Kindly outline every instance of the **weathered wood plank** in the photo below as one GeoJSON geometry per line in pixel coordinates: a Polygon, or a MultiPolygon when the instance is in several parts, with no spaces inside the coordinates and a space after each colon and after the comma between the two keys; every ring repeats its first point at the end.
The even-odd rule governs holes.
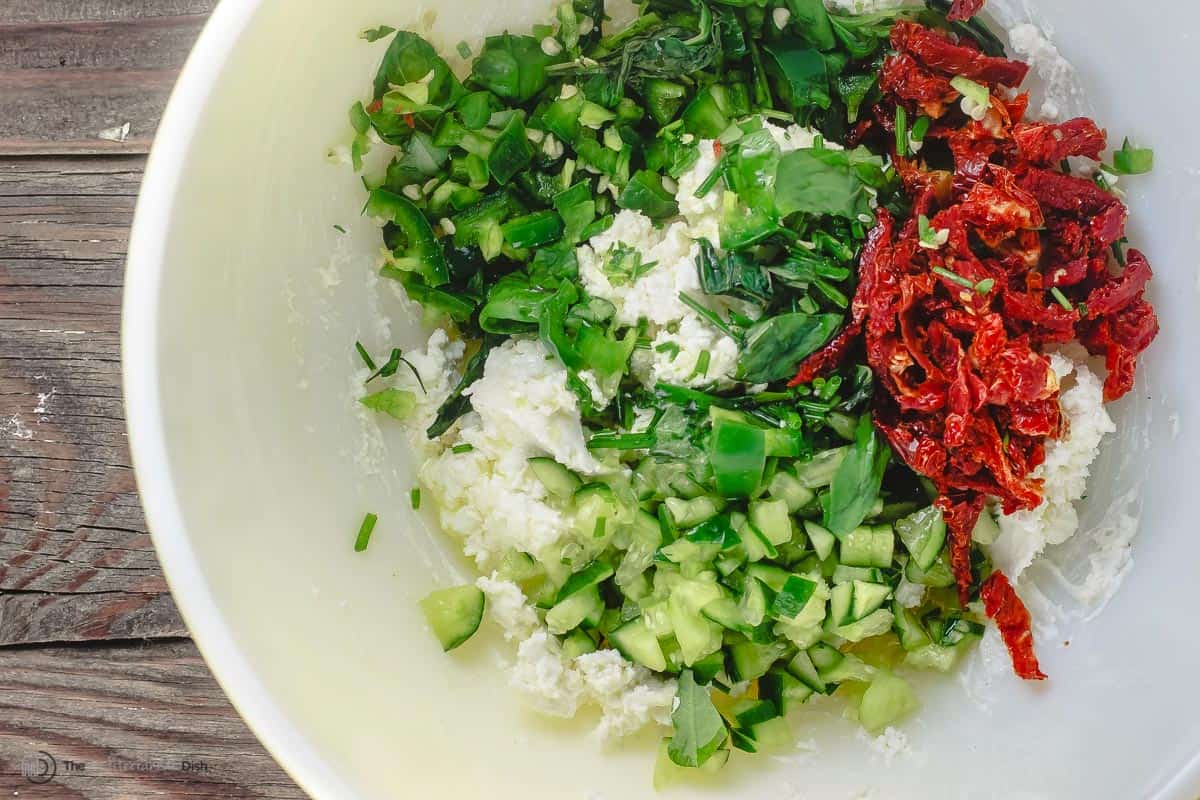
{"type": "Polygon", "coordinates": [[[185,632],[155,559],[136,496],[120,400],[119,326],[123,262],[143,158],[137,157],[0,160],[0,386],[0,645],[112,638],[178,636],[185,632]]]}
{"type": "Polygon", "coordinates": [[[249,732],[206,669],[192,643],[183,641],[164,641],[148,645],[116,644],[72,647],[0,650],[0,788],[26,799],[65,800],[123,800],[156,797],[181,800],[262,798],[300,800],[306,796],[292,784],[249,732]],[[44,784],[33,784],[21,775],[21,766],[41,751],[54,758],[55,776],[44,784]]]}
{"type": "Polygon", "coordinates": [[[126,20],[124,19],[147,19],[166,16],[207,15],[215,6],[217,0],[6,0],[0,7],[0,23],[27,23],[126,20]]]}
{"type": "Polygon", "coordinates": [[[10,0],[0,5],[0,155],[131,153],[147,152],[178,71],[215,0],[10,0]],[[124,141],[110,141],[100,135],[127,124],[131,127],[124,141]]]}

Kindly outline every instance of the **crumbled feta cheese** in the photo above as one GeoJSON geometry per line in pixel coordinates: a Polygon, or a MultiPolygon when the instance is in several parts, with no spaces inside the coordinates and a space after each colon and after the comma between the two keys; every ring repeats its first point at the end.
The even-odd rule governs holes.
{"type": "Polygon", "coordinates": [[[602,717],[593,734],[600,740],[606,741],[628,735],[653,722],[662,725],[668,725],[677,688],[675,681],[658,679],[643,667],[632,664],[615,650],[607,649],[579,656],[575,660],[575,668],[580,676],[589,701],[600,707],[602,717]]]}
{"type": "Polygon", "coordinates": [[[901,575],[900,581],[894,592],[894,596],[897,602],[902,606],[906,608],[914,608],[918,606],[922,603],[927,587],[921,584],[916,584],[908,581],[907,576],[901,575]]]}
{"type": "Polygon", "coordinates": [[[739,351],[735,341],[692,312],[681,319],[675,332],[664,329],[655,336],[651,344],[652,359],[648,372],[640,375],[646,385],[651,386],[658,382],[690,386],[702,386],[731,375],[736,367],[739,351]],[[709,353],[709,364],[702,373],[698,372],[698,363],[705,352],[709,353]]]}
{"type": "Polygon", "coordinates": [[[490,576],[480,577],[475,584],[485,594],[487,611],[502,630],[506,640],[525,640],[537,629],[539,622],[536,612],[527,602],[522,590],[515,583],[499,578],[497,573],[493,572],[490,576]]]}
{"type": "Polygon", "coordinates": [[[1081,361],[1075,361],[1060,353],[1051,353],[1051,366],[1061,382],[1074,372],[1074,384],[1061,393],[1060,402],[1067,421],[1067,436],[1048,442],[1045,461],[1033,474],[1044,479],[1044,501],[1035,509],[999,516],[1000,534],[990,550],[995,565],[1015,581],[1047,545],[1062,544],[1078,530],[1078,518],[1073,504],[1084,495],[1090,466],[1098,454],[1100,443],[1104,436],[1115,431],[1115,425],[1103,405],[1102,381],[1081,361]]]}
{"type": "Polygon", "coordinates": [[[482,377],[465,391],[480,419],[480,427],[469,438],[464,430],[463,438],[478,448],[493,454],[500,463],[510,467],[524,463],[531,456],[550,455],[557,461],[579,472],[594,474],[601,468],[586,448],[577,399],[567,386],[567,372],[560,362],[550,354],[539,340],[511,338],[489,354],[482,377]]]}
{"type": "Polygon", "coordinates": [[[394,377],[394,385],[398,388],[412,392],[417,400],[417,405],[409,421],[410,439],[415,450],[426,457],[438,451],[441,444],[429,440],[424,432],[434,420],[440,407],[458,382],[457,365],[464,355],[465,345],[461,340],[451,341],[445,330],[438,329],[431,334],[424,348],[405,353],[405,358],[420,377],[419,381],[410,369],[402,364],[394,377]]]}
{"type": "Polygon", "coordinates": [[[511,684],[522,693],[535,709],[547,715],[568,718],[575,715],[584,693],[584,679],[563,657],[558,640],[542,628],[535,632],[519,645],[516,663],[511,673],[511,684]]]}
{"type": "Polygon", "coordinates": [[[1074,67],[1062,56],[1057,48],[1035,24],[1025,23],[1013,26],[1008,32],[1010,44],[1014,52],[1030,65],[1031,71],[1041,79],[1043,100],[1037,114],[1041,119],[1054,120],[1077,113],[1083,105],[1083,90],[1074,67]]]}
{"type": "Polygon", "coordinates": [[[825,0],[825,6],[831,10],[857,15],[889,10],[903,5],[907,0],[825,0]]]}

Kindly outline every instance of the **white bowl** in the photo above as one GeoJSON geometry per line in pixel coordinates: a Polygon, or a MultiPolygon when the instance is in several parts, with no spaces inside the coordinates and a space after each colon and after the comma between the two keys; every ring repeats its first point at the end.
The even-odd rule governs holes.
{"type": "MultiPolygon", "coordinates": [[[[432,587],[466,577],[470,569],[438,535],[428,513],[408,509],[414,467],[400,431],[364,420],[351,405],[355,338],[377,351],[418,342],[418,323],[405,317],[391,290],[372,278],[378,231],[357,217],[364,198],[356,176],[324,160],[330,146],[346,141],[346,108],[366,88],[383,48],[355,38],[366,26],[432,24],[432,38],[441,46],[544,19],[550,0],[517,0],[501,7],[478,0],[424,6],[402,0],[224,0],[204,32],[172,99],[146,175],[128,267],[124,324],[125,388],[132,446],[146,512],[175,597],[210,666],[252,728],[293,777],[316,798],[651,798],[652,737],[602,755],[577,724],[548,724],[525,711],[506,686],[502,666],[512,651],[492,633],[450,656],[442,655],[419,618],[415,601],[432,587]],[[350,543],[366,510],[381,516],[369,551],[355,555],[350,543]]],[[[819,713],[795,718],[801,739],[816,738],[820,753],[741,768],[696,796],[844,798],[875,787],[877,798],[1195,798],[1200,790],[1200,693],[1190,684],[1200,672],[1195,613],[1200,574],[1196,458],[1200,450],[1197,299],[1200,193],[1195,76],[1200,75],[1200,11],[1194,3],[1057,0],[1044,10],[1062,49],[1078,66],[1103,125],[1156,147],[1157,171],[1125,182],[1133,212],[1132,234],[1158,270],[1151,291],[1164,323],[1135,392],[1114,409],[1124,433],[1109,442],[1092,485],[1086,522],[1098,522],[1114,497],[1140,487],[1144,498],[1134,569],[1104,613],[1087,622],[1068,620],[1040,649],[1051,681],[1038,688],[1001,675],[980,699],[956,680],[928,681],[921,715],[903,727],[912,750],[889,763],[839,718],[819,713]]]]}

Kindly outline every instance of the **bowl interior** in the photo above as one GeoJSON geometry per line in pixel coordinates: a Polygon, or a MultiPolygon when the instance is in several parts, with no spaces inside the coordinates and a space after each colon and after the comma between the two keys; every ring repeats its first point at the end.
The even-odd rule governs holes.
{"type": "MultiPolygon", "coordinates": [[[[225,0],[194,58],[169,113],[147,183],[131,260],[125,348],[132,440],[151,525],[178,600],[219,679],[282,764],[316,797],[651,797],[653,737],[636,738],[601,757],[584,721],[552,724],[527,712],[506,686],[504,667],[514,653],[493,631],[447,658],[424,628],[415,604],[429,589],[466,578],[471,569],[440,536],[429,510],[409,509],[415,467],[401,431],[354,410],[355,339],[375,352],[421,342],[420,321],[374,273],[379,231],[358,216],[364,197],[358,178],[325,158],[331,147],[348,144],[346,110],[368,85],[383,46],[358,40],[358,31],[381,24],[425,30],[441,49],[507,28],[520,32],[548,15],[549,0],[459,0],[452,5],[389,0],[225,0]],[[381,517],[369,550],[355,555],[350,544],[366,510],[381,517]]],[[[1140,488],[1140,526],[1133,570],[1103,614],[1085,622],[1070,613],[1040,637],[1049,684],[1036,688],[976,663],[958,680],[928,680],[920,688],[924,709],[904,727],[909,751],[891,758],[830,709],[797,716],[794,728],[815,747],[729,774],[713,786],[678,790],[681,796],[795,797],[842,798],[873,789],[890,798],[960,795],[974,797],[1195,797],[1197,773],[1170,784],[1200,747],[1197,694],[1185,688],[1200,666],[1192,612],[1200,562],[1195,511],[1185,502],[1200,473],[1194,463],[1200,447],[1196,372],[1200,159],[1192,146],[1199,115],[1184,82],[1200,72],[1200,10],[1168,0],[1145,0],[1134,13],[1121,1],[1058,0],[1043,10],[1062,52],[1076,64],[1102,124],[1156,148],[1155,173],[1125,180],[1134,217],[1130,233],[1157,268],[1151,290],[1164,330],[1145,362],[1138,390],[1113,409],[1123,432],[1109,440],[1090,487],[1084,523],[1102,536],[1115,501],[1140,488]]]]}

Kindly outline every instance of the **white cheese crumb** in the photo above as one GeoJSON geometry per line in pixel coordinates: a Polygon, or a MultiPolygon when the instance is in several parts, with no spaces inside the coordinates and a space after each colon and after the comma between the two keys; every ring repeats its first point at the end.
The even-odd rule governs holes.
{"type": "Polygon", "coordinates": [[[1074,385],[1062,392],[1060,402],[1068,423],[1068,431],[1066,437],[1048,442],[1045,462],[1033,474],[1044,479],[1044,501],[1035,509],[999,516],[1001,533],[990,550],[995,565],[1015,581],[1046,546],[1064,542],[1077,532],[1078,518],[1073,504],[1084,495],[1090,465],[1098,454],[1100,443],[1104,436],[1115,431],[1115,425],[1104,407],[1101,381],[1083,362],[1075,362],[1060,353],[1051,353],[1051,366],[1061,382],[1074,372],[1074,385]]]}
{"type": "Polygon", "coordinates": [[[497,573],[493,572],[490,576],[480,577],[475,584],[485,594],[487,611],[501,628],[506,640],[525,640],[537,629],[539,622],[535,610],[527,603],[526,598],[519,586],[510,581],[500,579],[497,573]]]}

